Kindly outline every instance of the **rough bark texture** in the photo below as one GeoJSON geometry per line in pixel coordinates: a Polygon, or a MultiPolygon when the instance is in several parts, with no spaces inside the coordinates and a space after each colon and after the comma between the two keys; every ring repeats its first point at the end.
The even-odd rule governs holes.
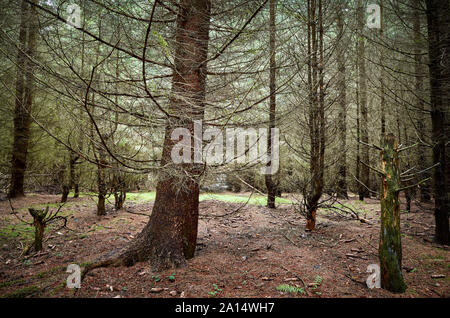
{"type": "Polygon", "coordinates": [[[450,209],[449,187],[449,171],[446,160],[446,144],[450,140],[448,124],[448,109],[450,82],[450,59],[449,55],[450,49],[450,38],[449,5],[447,1],[433,0],[426,0],[429,49],[429,71],[430,77],[431,99],[432,136],[433,148],[433,160],[434,164],[440,164],[434,170],[434,191],[435,207],[434,211],[436,228],[435,237],[436,241],[442,244],[450,245],[449,220],[448,213],[450,209]]]}
{"type": "Polygon", "coordinates": [[[175,60],[175,68],[172,80],[172,97],[169,114],[177,114],[178,118],[172,117],[167,121],[161,163],[161,170],[156,190],[156,196],[150,220],[143,230],[123,253],[116,257],[88,266],[85,270],[83,276],[91,269],[104,266],[118,266],[123,265],[130,266],[139,261],[150,261],[153,270],[158,270],[185,265],[185,260],[193,257],[196,246],[198,220],[199,188],[197,176],[200,172],[198,166],[194,164],[173,164],[171,157],[171,151],[177,141],[172,141],[170,136],[175,127],[186,127],[193,133],[194,119],[202,119],[204,114],[204,107],[206,76],[206,64],[209,35],[210,10],[211,4],[209,0],[182,0],[179,4],[179,9],[177,20],[175,60]]]}
{"type": "MultiPolygon", "coordinates": [[[[380,141],[386,133],[386,99],[385,95],[384,72],[384,58],[385,60],[384,47],[382,46],[379,48],[380,54],[379,58],[380,70],[379,80],[380,84],[380,108],[381,126],[380,141]]],[[[383,2],[384,1],[380,0],[380,31],[380,41],[384,42],[383,37],[383,2]]]]}
{"type": "Polygon", "coordinates": [[[36,8],[28,5],[25,1],[22,1],[21,10],[21,21],[19,33],[19,47],[17,59],[16,98],[14,114],[13,148],[12,149],[11,183],[8,196],[12,198],[24,195],[24,177],[27,165],[27,159],[29,140],[31,136],[30,130],[31,122],[31,118],[30,114],[33,102],[34,64],[32,60],[35,56],[36,36],[37,27],[36,22],[36,8]]]}
{"type": "MultiPolygon", "coordinates": [[[[276,0],[270,0],[270,37],[269,41],[270,51],[270,96],[269,125],[268,140],[267,153],[269,160],[267,164],[269,168],[272,164],[272,145],[273,143],[272,128],[275,128],[275,124],[276,98],[275,92],[276,88],[276,80],[275,39],[276,34],[275,23],[275,12],[276,0]]],[[[267,206],[269,208],[275,208],[275,198],[277,190],[272,174],[265,174],[265,181],[268,193],[267,206]]]]}
{"type": "Polygon", "coordinates": [[[62,203],[67,202],[68,197],[70,190],[69,186],[66,184],[65,183],[62,187],[62,193],[61,200],[60,202],[62,203]]]}
{"type": "MultiPolygon", "coordinates": [[[[69,179],[68,183],[69,189],[77,189],[78,187],[78,181],[77,174],[75,170],[79,159],[79,155],[72,151],[70,151],[69,156],[69,179]]],[[[75,194],[78,196],[79,194],[79,189],[77,194],[76,192],[73,197],[76,197],[75,194]]]]}
{"type": "Polygon", "coordinates": [[[99,157],[97,160],[97,189],[98,195],[97,210],[97,214],[98,216],[102,216],[106,214],[105,206],[105,202],[107,193],[106,178],[106,165],[105,154],[103,150],[98,150],[99,157]]]}
{"type": "Polygon", "coordinates": [[[36,252],[41,251],[43,247],[42,246],[44,236],[45,224],[45,218],[48,212],[48,206],[47,209],[43,210],[38,210],[31,208],[29,208],[29,212],[33,218],[33,224],[35,228],[35,236],[33,245],[35,253],[36,252]]]}
{"type": "MultiPolygon", "coordinates": [[[[358,30],[361,34],[358,37],[358,46],[357,50],[359,65],[358,64],[359,74],[359,96],[360,98],[359,103],[361,119],[360,120],[360,126],[361,142],[368,144],[369,139],[368,124],[367,99],[367,80],[365,56],[365,41],[362,35],[365,23],[364,16],[365,9],[361,0],[358,0],[357,16],[358,18],[358,30]]],[[[370,182],[370,171],[368,166],[369,162],[369,148],[363,145],[362,149],[361,160],[366,164],[361,166],[361,176],[360,180],[365,186],[360,186],[360,198],[367,198],[371,196],[367,188],[370,182]]]]}
{"type": "MultiPolygon", "coordinates": [[[[421,35],[421,21],[420,8],[421,4],[420,0],[414,0],[413,22],[414,38],[415,77],[415,89],[416,99],[415,104],[417,116],[417,131],[419,136],[422,141],[425,141],[426,135],[428,135],[425,115],[424,116],[425,106],[423,93],[424,87],[423,79],[425,75],[424,66],[422,59],[423,49],[425,45],[421,35]]],[[[426,169],[429,166],[427,158],[425,154],[429,151],[427,146],[421,143],[418,147],[418,158],[417,166],[422,170],[426,169]]],[[[420,198],[421,202],[429,202],[431,198],[430,193],[430,186],[428,181],[420,185],[420,198]]],[[[428,172],[422,176],[425,177],[429,177],[428,172]]]]}
{"type": "Polygon", "coordinates": [[[402,252],[400,226],[400,204],[399,199],[400,175],[398,165],[398,144],[393,134],[388,134],[383,140],[381,155],[381,165],[383,173],[381,184],[381,223],[379,247],[379,256],[381,275],[381,287],[392,292],[400,293],[406,291],[406,286],[403,280],[402,271],[402,252]]]}
{"type": "Polygon", "coordinates": [[[119,210],[123,208],[124,203],[126,199],[127,186],[126,185],[125,179],[121,174],[119,170],[119,168],[117,164],[115,164],[115,167],[113,173],[113,189],[115,200],[115,210],[119,210]]]}
{"type": "Polygon", "coordinates": [[[324,66],[323,51],[323,32],[322,9],[322,1],[308,0],[308,33],[309,37],[308,42],[311,45],[310,52],[311,59],[308,60],[309,67],[308,84],[310,91],[309,95],[310,101],[309,100],[310,152],[310,169],[311,183],[309,192],[306,199],[306,230],[311,231],[315,229],[316,217],[319,201],[322,195],[324,182],[323,181],[324,162],[325,150],[325,129],[324,106],[324,75],[323,70],[324,66]]]}
{"type": "Polygon", "coordinates": [[[346,48],[345,50],[346,43],[344,40],[344,32],[343,9],[342,5],[338,8],[337,15],[337,24],[339,35],[339,41],[337,50],[338,74],[338,83],[339,95],[338,99],[339,107],[338,121],[339,139],[339,154],[338,171],[337,196],[340,198],[348,199],[347,188],[347,166],[346,157],[347,147],[346,143],[347,133],[346,121],[347,113],[346,80],[346,67],[345,62],[346,48]]]}
{"type": "MultiPolygon", "coordinates": [[[[361,177],[361,170],[360,165],[361,167],[360,144],[361,139],[360,136],[360,118],[359,87],[359,83],[357,83],[356,96],[356,137],[357,141],[356,150],[356,161],[355,172],[357,188],[358,196],[359,200],[362,201],[364,200],[364,195],[361,182],[360,183],[361,177]]],[[[359,65],[359,58],[357,55],[357,65],[359,65]]]]}

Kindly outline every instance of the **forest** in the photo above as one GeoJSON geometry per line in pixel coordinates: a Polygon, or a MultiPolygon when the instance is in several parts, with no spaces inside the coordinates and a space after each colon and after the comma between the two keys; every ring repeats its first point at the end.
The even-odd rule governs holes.
{"type": "Polygon", "coordinates": [[[0,16],[0,298],[450,298],[449,212],[450,208],[450,0],[2,0],[0,16]]]}

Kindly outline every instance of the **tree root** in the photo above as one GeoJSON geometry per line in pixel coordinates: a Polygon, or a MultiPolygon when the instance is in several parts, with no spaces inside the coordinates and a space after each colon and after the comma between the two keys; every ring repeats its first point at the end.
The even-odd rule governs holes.
{"type": "Polygon", "coordinates": [[[128,250],[116,256],[110,257],[105,260],[94,262],[86,266],[83,270],[81,277],[81,281],[83,281],[87,274],[91,271],[95,269],[102,268],[113,267],[128,266],[126,267],[133,266],[139,259],[137,253],[132,253],[128,250]]]}

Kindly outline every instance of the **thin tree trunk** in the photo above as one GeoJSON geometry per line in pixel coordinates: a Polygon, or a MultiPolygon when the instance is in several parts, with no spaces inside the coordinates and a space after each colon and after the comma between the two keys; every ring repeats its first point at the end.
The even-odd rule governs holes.
{"type": "MultiPolygon", "coordinates": [[[[385,87],[384,80],[384,58],[385,60],[384,51],[384,47],[380,45],[379,51],[380,49],[380,75],[379,79],[380,85],[380,106],[381,128],[381,132],[380,137],[381,135],[380,141],[383,138],[386,132],[386,113],[385,115],[386,109],[385,87]]],[[[380,41],[383,42],[383,6],[383,2],[384,1],[380,0],[380,41]]]]}
{"type": "MultiPolygon", "coordinates": [[[[268,167],[272,166],[272,149],[273,141],[272,128],[275,128],[275,124],[276,98],[275,92],[276,88],[276,64],[275,55],[276,51],[275,46],[275,38],[276,34],[275,23],[275,14],[276,0],[270,0],[270,37],[269,42],[270,50],[270,94],[269,127],[268,138],[267,155],[269,159],[267,165],[268,167]]],[[[276,185],[273,180],[273,176],[270,172],[265,175],[265,181],[267,189],[268,194],[267,203],[267,208],[275,208],[275,198],[277,190],[276,185]]]]}
{"type": "Polygon", "coordinates": [[[67,201],[70,190],[74,188],[75,172],[75,165],[78,158],[77,154],[70,150],[69,151],[69,159],[68,175],[67,177],[65,169],[63,170],[63,174],[61,182],[62,182],[62,196],[61,201],[62,203],[67,201]]]}
{"type": "Polygon", "coordinates": [[[344,26],[342,1],[341,4],[337,10],[337,24],[339,35],[339,39],[337,55],[338,63],[338,83],[339,95],[338,99],[339,103],[338,128],[339,132],[339,154],[338,173],[337,196],[340,198],[348,199],[347,188],[347,167],[346,156],[347,148],[346,144],[347,132],[346,122],[347,112],[346,87],[346,71],[345,58],[346,52],[345,48],[346,44],[344,40],[344,26]]]}
{"type": "MultiPolygon", "coordinates": [[[[362,4],[362,0],[358,0],[357,16],[358,18],[358,30],[360,33],[358,41],[358,48],[357,52],[359,59],[359,75],[360,103],[361,125],[360,130],[362,142],[368,144],[369,140],[368,129],[367,95],[367,79],[365,57],[365,41],[363,37],[364,27],[364,15],[365,9],[362,4]]],[[[360,197],[367,198],[371,196],[367,188],[370,186],[370,171],[368,167],[369,161],[369,150],[367,146],[365,146],[361,148],[362,150],[361,160],[365,163],[361,168],[361,177],[360,181],[365,185],[360,188],[361,190],[360,197]]]]}
{"type": "Polygon", "coordinates": [[[312,48],[311,53],[312,58],[311,61],[312,74],[310,87],[312,87],[310,106],[310,140],[311,144],[310,159],[311,189],[307,196],[306,209],[306,230],[311,231],[315,229],[316,217],[319,201],[323,192],[323,176],[325,148],[325,130],[324,107],[324,83],[323,70],[324,66],[323,51],[323,32],[322,9],[322,0],[319,0],[317,6],[315,0],[312,0],[309,6],[310,10],[309,19],[311,27],[310,31],[312,48]],[[316,19],[316,9],[318,14],[316,19]],[[317,30],[317,23],[318,25],[318,33],[317,30]]]}
{"type": "Polygon", "coordinates": [[[102,216],[106,215],[106,209],[105,204],[107,191],[106,180],[106,174],[107,164],[105,159],[106,155],[104,149],[98,149],[97,170],[97,188],[98,194],[97,211],[97,215],[102,216]]]}
{"type": "MultiPolygon", "coordinates": [[[[355,172],[357,184],[357,188],[359,200],[362,201],[364,200],[363,187],[360,180],[361,180],[361,171],[360,167],[361,163],[360,148],[360,140],[361,142],[360,133],[360,102],[359,97],[360,93],[359,82],[357,82],[356,95],[356,136],[357,140],[356,151],[356,165],[355,172]]],[[[357,53],[356,55],[357,65],[358,73],[359,75],[359,58],[357,53]]]]}
{"type": "MultiPolygon", "coordinates": [[[[403,192],[405,193],[406,203],[406,208],[407,212],[411,212],[411,205],[412,199],[414,196],[415,192],[414,188],[408,188],[403,192]]],[[[408,144],[409,142],[409,138],[407,128],[405,124],[404,127],[404,132],[405,140],[405,144],[408,144]]],[[[410,162],[409,157],[404,158],[405,162],[406,160],[405,169],[407,172],[410,168],[410,162]]],[[[411,184],[405,184],[407,186],[411,184]]],[[[400,144],[400,139],[399,142],[400,144]]]]}
{"type": "MultiPolygon", "coordinates": [[[[78,164],[78,168],[74,166],[73,184],[74,192],[74,198],[78,198],[80,194],[81,168],[78,164]]],[[[81,37],[82,37],[81,44],[81,59],[80,76],[84,79],[85,59],[85,38],[86,36],[84,32],[82,32],[81,37]]],[[[82,154],[83,144],[83,133],[80,129],[77,136],[78,151],[82,154]]],[[[86,0],[82,0],[82,12],[85,12],[86,6],[86,0]]],[[[85,28],[86,16],[87,15],[83,15],[82,26],[83,30],[85,28]]],[[[83,118],[83,110],[81,106],[80,108],[79,112],[80,120],[83,118]]],[[[76,160],[81,159],[78,154],[73,154],[79,157],[76,160]]]]}

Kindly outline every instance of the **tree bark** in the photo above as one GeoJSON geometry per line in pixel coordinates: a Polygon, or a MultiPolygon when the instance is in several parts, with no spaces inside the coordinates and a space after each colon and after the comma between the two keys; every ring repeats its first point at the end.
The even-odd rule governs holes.
{"type": "MultiPolygon", "coordinates": [[[[272,166],[272,149],[273,141],[272,128],[275,128],[275,124],[276,116],[275,118],[276,104],[276,97],[275,93],[276,89],[276,67],[275,52],[276,54],[275,41],[276,32],[275,25],[275,14],[276,0],[270,0],[270,37],[269,41],[270,53],[270,99],[269,122],[268,142],[267,151],[267,155],[269,159],[267,163],[268,167],[272,166]]],[[[273,179],[273,175],[270,173],[265,174],[265,181],[267,189],[268,194],[267,203],[267,207],[274,209],[275,207],[275,199],[277,191],[276,185],[273,179]]]]}
{"type": "Polygon", "coordinates": [[[41,251],[43,248],[43,243],[45,227],[46,226],[45,222],[45,218],[47,215],[48,211],[48,207],[44,210],[38,210],[31,208],[29,208],[29,212],[33,218],[33,224],[35,228],[35,234],[33,246],[35,252],[41,251]]]}
{"type": "Polygon", "coordinates": [[[106,209],[105,204],[107,191],[106,180],[106,161],[105,159],[106,155],[104,149],[98,149],[97,168],[97,189],[98,193],[97,212],[97,216],[102,216],[106,215],[106,209]]]}
{"type": "Polygon", "coordinates": [[[323,192],[323,179],[325,146],[325,129],[324,106],[324,79],[323,70],[324,66],[323,51],[323,32],[322,9],[322,0],[319,0],[317,5],[315,0],[310,0],[308,3],[308,33],[311,39],[307,42],[311,44],[311,58],[308,63],[310,68],[308,79],[309,81],[308,88],[313,91],[309,93],[310,99],[309,103],[310,133],[310,168],[311,182],[310,189],[306,199],[306,230],[311,231],[315,229],[316,217],[319,201],[323,192]]]}
{"type": "Polygon", "coordinates": [[[450,86],[449,69],[448,71],[450,60],[449,56],[450,48],[450,26],[448,14],[449,10],[449,5],[446,1],[434,0],[426,0],[426,7],[429,49],[429,72],[430,76],[431,100],[432,137],[433,147],[433,163],[438,165],[434,170],[434,193],[435,205],[434,212],[436,228],[435,231],[435,238],[438,243],[449,245],[450,241],[448,210],[450,210],[449,185],[449,171],[446,161],[446,144],[450,139],[448,125],[448,97],[450,86]]]}
{"type": "Polygon", "coordinates": [[[30,113],[32,108],[33,100],[34,70],[35,66],[33,60],[35,53],[37,25],[36,8],[28,5],[25,1],[22,1],[21,8],[21,20],[19,34],[19,47],[17,59],[16,98],[14,114],[14,124],[11,174],[11,183],[8,196],[12,198],[24,196],[24,180],[27,164],[27,159],[29,140],[31,136],[30,128],[31,124],[31,118],[30,113]]]}
{"type": "MultiPolygon", "coordinates": [[[[360,125],[361,142],[368,144],[369,140],[367,104],[367,79],[365,57],[365,41],[362,35],[364,31],[364,15],[365,9],[362,4],[362,0],[358,0],[357,16],[358,20],[358,30],[360,33],[358,40],[358,45],[357,52],[359,60],[359,93],[360,99],[359,103],[361,118],[360,122],[361,126],[360,125]]],[[[368,166],[369,162],[369,150],[367,146],[365,146],[360,149],[362,149],[361,160],[366,164],[361,166],[361,177],[360,181],[366,186],[360,186],[360,197],[365,198],[369,198],[370,194],[367,188],[370,186],[370,171],[368,166]]]]}
{"type": "Polygon", "coordinates": [[[399,199],[400,177],[398,162],[398,144],[393,134],[388,134],[383,139],[381,155],[381,165],[383,174],[381,182],[382,186],[381,191],[381,223],[379,247],[379,256],[381,275],[381,287],[392,292],[401,293],[406,290],[406,286],[403,280],[402,271],[402,252],[400,226],[400,204],[399,199]]]}
{"type": "Polygon", "coordinates": [[[193,133],[194,119],[203,119],[206,87],[206,64],[208,47],[211,4],[210,0],[182,0],[179,4],[179,11],[177,17],[175,60],[175,68],[172,79],[172,96],[169,113],[176,114],[178,118],[170,117],[166,125],[161,164],[161,170],[157,184],[155,201],[150,220],[143,230],[125,251],[117,257],[89,266],[85,269],[84,274],[91,269],[104,266],[118,266],[123,265],[130,266],[139,261],[149,260],[153,270],[158,270],[185,265],[186,260],[194,256],[196,245],[198,225],[199,186],[198,182],[199,166],[191,163],[181,164],[174,164],[171,158],[171,151],[176,142],[171,139],[171,132],[177,127],[186,127],[193,133]]]}
{"type": "MultiPolygon", "coordinates": [[[[379,77],[380,87],[380,107],[381,127],[380,139],[381,141],[386,132],[386,99],[385,95],[384,72],[384,58],[385,60],[384,51],[384,47],[380,45],[379,51],[380,49],[380,73],[379,77]]],[[[383,42],[383,2],[384,1],[380,0],[380,41],[383,42]]]]}
{"type": "Polygon", "coordinates": [[[337,50],[338,76],[338,85],[339,95],[338,99],[339,105],[338,123],[339,137],[339,155],[338,172],[337,195],[339,198],[348,199],[347,188],[347,166],[346,157],[347,147],[346,143],[347,133],[346,121],[347,113],[346,80],[346,67],[345,62],[346,48],[345,50],[346,43],[344,39],[343,5],[341,4],[337,10],[337,26],[339,34],[339,41],[337,50]]]}
{"type": "MultiPolygon", "coordinates": [[[[424,44],[421,38],[421,27],[420,4],[420,0],[414,0],[413,19],[414,41],[415,47],[414,51],[415,57],[415,94],[417,94],[415,108],[416,106],[416,114],[418,114],[417,125],[418,134],[421,140],[424,141],[427,135],[425,131],[426,128],[424,114],[425,111],[423,91],[424,90],[423,79],[425,73],[423,68],[422,51],[424,44]]],[[[423,144],[418,145],[418,158],[417,166],[423,170],[427,168],[427,159],[425,155],[429,148],[423,144]]],[[[431,198],[430,193],[430,186],[428,182],[425,182],[420,185],[420,198],[421,202],[429,202],[431,198]]],[[[430,175],[427,173],[423,175],[425,178],[430,175]]]]}

